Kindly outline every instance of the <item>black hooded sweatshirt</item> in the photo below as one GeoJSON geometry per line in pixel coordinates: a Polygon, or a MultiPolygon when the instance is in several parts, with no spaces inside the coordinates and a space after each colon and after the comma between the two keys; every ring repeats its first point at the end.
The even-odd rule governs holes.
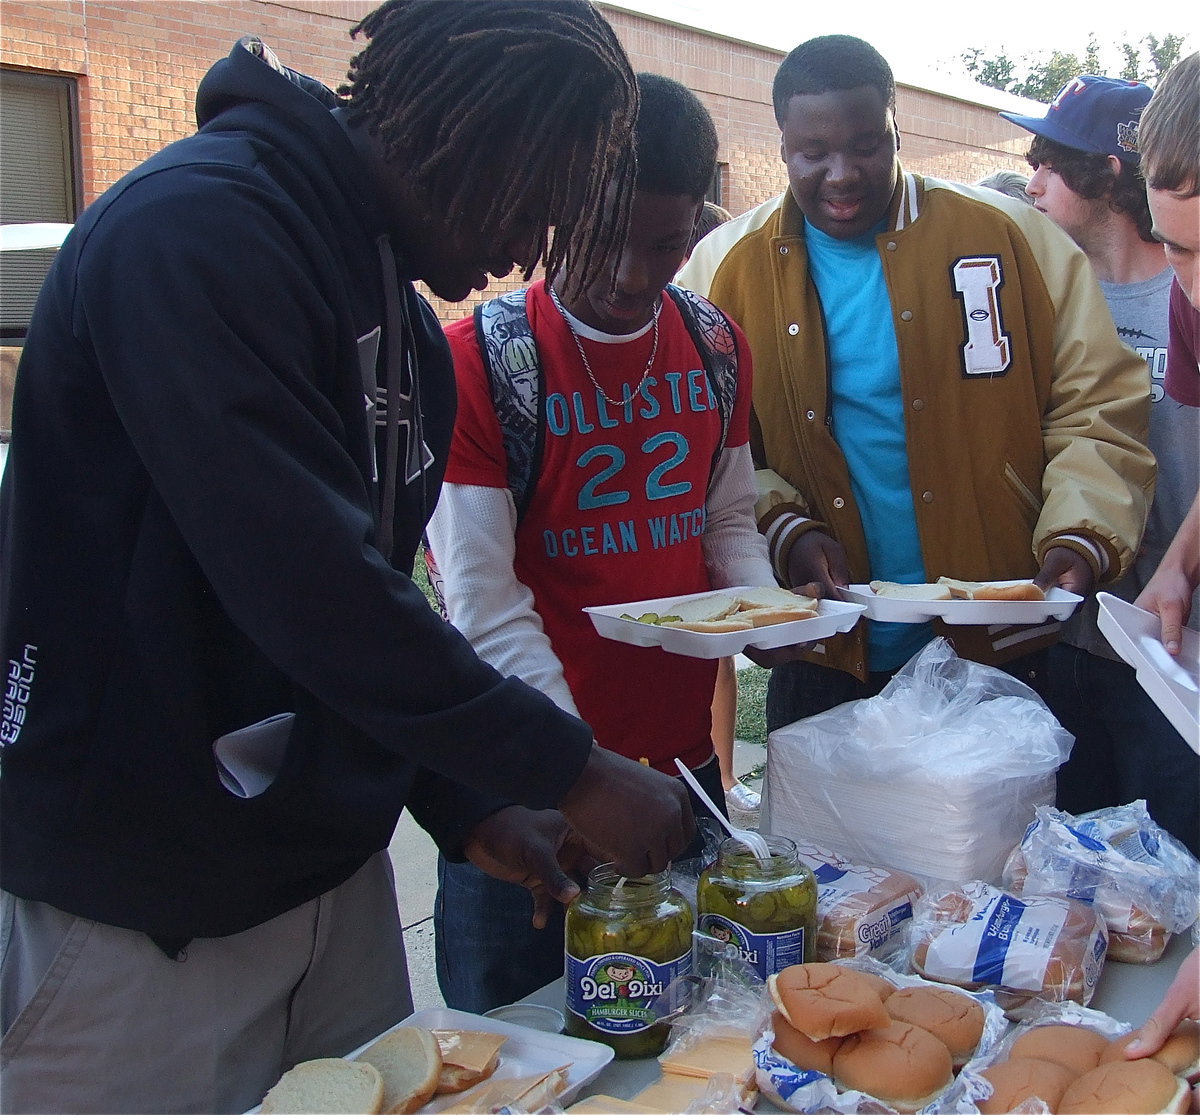
{"type": "Polygon", "coordinates": [[[592,742],[588,727],[521,682],[502,678],[432,611],[409,576],[425,522],[436,500],[454,415],[453,374],[438,321],[407,279],[402,244],[391,244],[370,179],[323,86],[278,66],[260,44],[247,40],[208,72],[197,95],[198,132],[155,155],[89,206],[59,252],[35,309],[15,388],[12,443],[0,496],[0,640],[8,672],[0,728],[0,887],[92,919],[169,938],[228,935],[265,921],[341,883],[388,842],[405,803],[448,851],[474,822],[504,801],[551,807],[579,775],[592,742]],[[213,743],[232,737],[262,777],[221,778],[213,743]],[[376,424],[377,389],[388,388],[392,426],[376,424]]]}

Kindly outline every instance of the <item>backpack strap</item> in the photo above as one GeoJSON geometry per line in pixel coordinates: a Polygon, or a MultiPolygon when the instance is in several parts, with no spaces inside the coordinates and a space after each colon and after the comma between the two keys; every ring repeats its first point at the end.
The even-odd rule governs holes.
{"type": "Polygon", "coordinates": [[[669,283],[665,289],[678,308],[702,361],[712,390],[717,402],[721,420],[721,435],[712,459],[714,469],[727,440],[738,389],[738,351],[736,335],[730,320],[717,306],[695,292],[669,283]]]}
{"type": "Polygon", "coordinates": [[[518,521],[523,517],[533,493],[543,454],[545,421],[544,376],[526,307],[527,289],[507,293],[477,306],[474,311],[475,330],[482,361],[489,380],[492,399],[499,423],[506,456],[508,484],[515,502],[518,521]]]}

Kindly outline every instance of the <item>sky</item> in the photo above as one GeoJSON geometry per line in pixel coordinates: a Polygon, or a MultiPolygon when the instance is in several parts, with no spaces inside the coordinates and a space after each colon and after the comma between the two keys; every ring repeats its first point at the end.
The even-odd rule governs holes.
{"type": "Polygon", "coordinates": [[[913,80],[931,72],[962,74],[958,58],[965,51],[978,45],[988,57],[1004,51],[1018,62],[1026,53],[1045,57],[1056,49],[1083,55],[1090,30],[1096,32],[1103,67],[1119,74],[1123,58],[1116,43],[1140,40],[1149,32],[1161,39],[1170,33],[1185,36],[1191,50],[1200,46],[1200,24],[1194,0],[1094,0],[1029,3],[1024,0],[992,0],[982,3],[965,0],[860,0],[856,3],[805,3],[801,0],[612,0],[620,6],[763,45],[788,50],[808,38],[827,33],[852,33],[870,41],[888,60],[900,81],[913,80]]]}

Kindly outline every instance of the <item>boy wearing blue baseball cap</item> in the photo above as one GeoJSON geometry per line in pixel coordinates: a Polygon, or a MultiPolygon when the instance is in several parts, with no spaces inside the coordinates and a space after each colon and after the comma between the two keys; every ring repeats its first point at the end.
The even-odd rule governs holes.
{"type": "MultiPolygon", "coordinates": [[[[1172,273],[1161,245],[1154,237],[1145,183],[1140,175],[1139,120],[1154,91],[1143,83],[1084,74],[1066,83],[1042,117],[1000,113],[1035,135],[1026,158],[1034,172],[1026,188],[1035,205],[1073,238],[1090,260],[1122,340],[1148,360],[1151,409],[1149,445],[1159,462],[1158,482],[1142,546],[1130,573],[1108,590],[1132,602],[1150,579],[1189,508],[1200,480],[1198,410],[1178,405],[1164,391],[1172,273]]],[[[1144,798],[1154,819],[1195,852],[1200,852],[1200,802],[1194,790],[1200,778],[1200,761],[1138,683],[1133,669],[1120,660],[1096,626],[1096,602],[1092,597],[1064,627],[1062,640],[1048,653],[1044,699],[1077,741],[1069,761],[1058,773],[1058,806],[1074,813],[1144,798]]],[[[1193,627],[1200,609],[1193,600],[1193,627]]]]}

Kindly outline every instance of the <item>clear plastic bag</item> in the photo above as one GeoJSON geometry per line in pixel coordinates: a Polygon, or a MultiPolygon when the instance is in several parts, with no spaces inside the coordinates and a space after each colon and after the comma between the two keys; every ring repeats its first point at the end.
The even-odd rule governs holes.
{"type": "Polygon", "coordinates": [[[1103,916],[1110,934],[1109,958],[1146,964],[1160,958],[1172,934],[1184,932],[1196,922],[1200,901],[1200,862],[1177,840],[1153,822],[1142,799],[1125,805],[1103,808],[1076,816],[1045,806],[1038,806],[1035,819],[1004,867],[1005,886],[1030,894],[1058,894],[1094,904],[1103,916]]]}
{"type": "Polygon", "coordinates": [[[1068,757],[1073,740],[1033,690],[1001,670],[959,658],[944,638],[937,638],[904,666],[877,697],[851,702],[776,730],[769,738],[762,830],[832,849],[849,861],[883,865],[943,880],[998,879],[1006,857],[1032,819],[1035,805],[1053,802],[1055,770],[1068,757]]]}

